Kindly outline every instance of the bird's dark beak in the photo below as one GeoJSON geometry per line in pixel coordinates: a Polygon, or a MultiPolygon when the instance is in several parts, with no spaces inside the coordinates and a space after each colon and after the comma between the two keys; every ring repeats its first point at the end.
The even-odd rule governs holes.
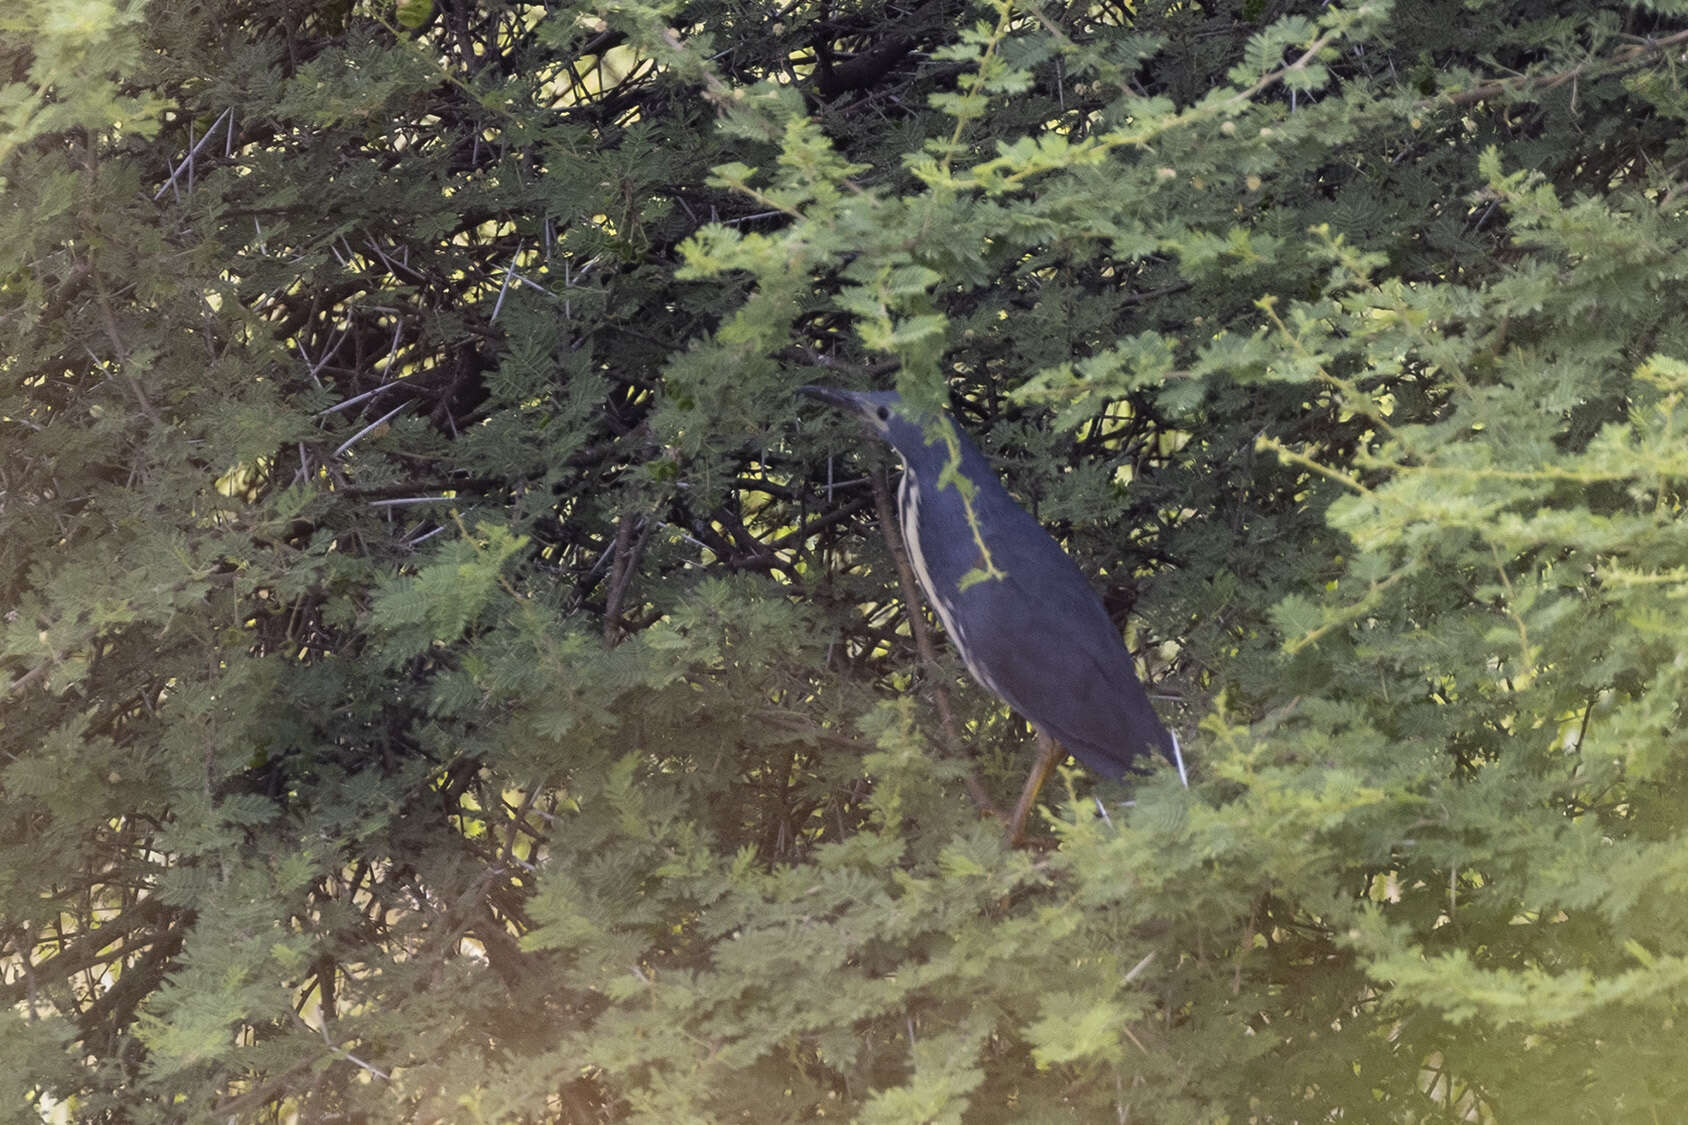
{"type": "Polygon", "coordinates": [[[864,413],[864,404],[856,393],[820,385],[806,385],[798,388],[797,393],[820,401],[834,407],[858,414],[864,413]]]}

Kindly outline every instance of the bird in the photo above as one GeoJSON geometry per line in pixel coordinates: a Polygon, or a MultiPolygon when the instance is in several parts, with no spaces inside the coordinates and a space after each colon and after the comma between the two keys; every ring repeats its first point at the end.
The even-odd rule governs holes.
{"type": "Polygon", "coordinates": [[[903,462],[897,507],[902,536],[919,583],[972,678],[1030,722],[1039,735],[1040,754],[1010,820],[1009,838],[1017,844],[1038,791],[1065,750],[1096,775],[1116,781],[1158,754],[1176,767],[1186,787],[1189,781],[1177,739],[1156,714],[1116,626],[1084,574],[1050,534],[1006,490],[988,461],[947,412],[919,412],[894,391],[860,392],[810,384],[798,392],[858,416],[903,462]],[[953,472],[970,486],[970,498],[945,471],[953,472]]]}

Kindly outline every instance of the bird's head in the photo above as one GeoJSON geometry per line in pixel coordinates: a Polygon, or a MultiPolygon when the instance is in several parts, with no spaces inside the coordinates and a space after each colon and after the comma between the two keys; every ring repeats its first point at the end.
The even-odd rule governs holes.
{"type": "Polygon", "coordinates": [[[870,432],[893,447],[905,462],[924,450],[929,443],[927,428],[931,420],[912,410],[895,391],[857,392],[822,386],[809,385],[798,388],[798,392],[860,417],[870,432]]]}

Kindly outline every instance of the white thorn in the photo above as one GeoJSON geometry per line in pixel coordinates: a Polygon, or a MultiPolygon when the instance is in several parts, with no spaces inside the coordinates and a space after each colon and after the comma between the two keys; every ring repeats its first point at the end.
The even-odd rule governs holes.
{"type": "Polygon", "coordinates": [[[1182,783],[1185,788],[1189,788],[1189,783],[1186,769],[1177,738],[1176,733],[1169,731],[1173,744],[1173,756],[1182,783]]]}

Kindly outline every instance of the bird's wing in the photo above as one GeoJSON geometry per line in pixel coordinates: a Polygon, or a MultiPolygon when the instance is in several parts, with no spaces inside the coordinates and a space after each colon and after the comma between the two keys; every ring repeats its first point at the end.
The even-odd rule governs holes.
{"type": "Polygon", "coordinates": [[[1110,778],[1120,776],[1145,754],[1170,751],[1170,738],[1154,712],[1117,630],[1084,577],[1051,539],[1047,550],[1018,551],[999,560],[1008,577],[974,584],[961,597],[968,599],[969,649],[988,676],[990,687],[1025,717],[1047,732],[1091,769],[1110,778]]]}

